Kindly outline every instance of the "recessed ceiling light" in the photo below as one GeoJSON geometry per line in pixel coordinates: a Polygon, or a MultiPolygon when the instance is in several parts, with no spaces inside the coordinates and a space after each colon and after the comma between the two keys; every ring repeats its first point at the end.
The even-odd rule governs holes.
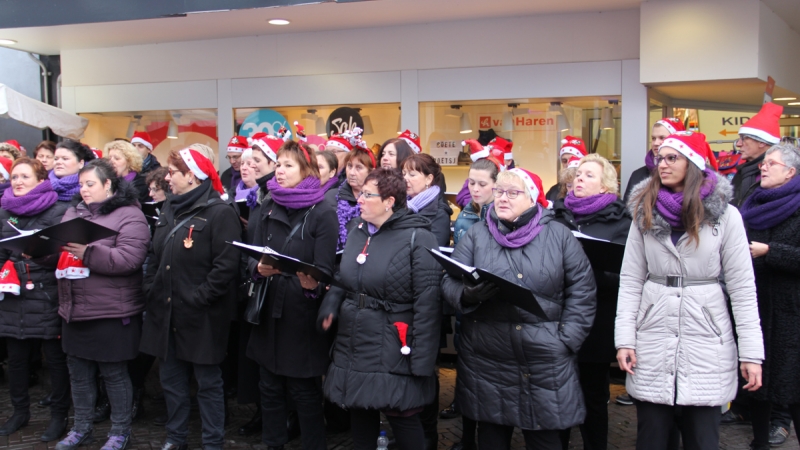
{"type": "Polygon", "coordinates": [[[269,24],[276,25],[286,25],[290,24],[290,21],[285,19],[272,19],[268,21],[269,24]]]}
{"type": "Polygon", "coordinates": [[[796,100],[796,97],[783,97],[781,98],[776,98],[773,100],[778,101],[787,101],[796,100]]]}
{"type": "Polygon", "coordinates": [[[0,45],[13,45],[17,43],[17,41],[16,40],[6,39],[0,39],[0,45]]]}
{"type": "Polygon", "coordinates": [[[790,106],[795,106],[800,105],[800,102],[791,102],[787,104],[790,106]]]}

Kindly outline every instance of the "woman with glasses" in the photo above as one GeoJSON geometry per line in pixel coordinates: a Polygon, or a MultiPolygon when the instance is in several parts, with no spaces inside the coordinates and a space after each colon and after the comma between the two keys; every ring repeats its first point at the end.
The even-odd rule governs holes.
{"type": "Polygon", "coordinates": [[[406,209],[406,183],[396,170],[381,168],[366,177],[359,195],[360,215],[345,247],[337,280],[340,287],[332,287],[320,309],[318,320],[324,330],[329,330],[334,321],[338,322],[333,358],[325,379],[325,395],[333,403],[348,409],[350,413],[354,448],[358,450],[373,450],[379,433],[381,411],[387,417],[400,450],[421,450],[427,448],[420,413],[424,407],[435,400],[435,362],[438,348],[441,307],[439,292],[441,269],[426,250],[437,246],[428,221],[406,209]]]}
{"type": "MultiPolygon", "coordinates": [[[[614,325],[619,287],[619,274],[607,271],[600,267],[593,267],[597,288],[597,314],[588,338],[578,354],[580,381],[587,409],[587,416],[580,428],[585,447],[598,450],[607,449],[608,433],[608,421],[609,377],[610,363],[615,361],[616,350],[614,346],[614,325]]],[[[609,161],[597,154],[589,154],[581,159],[577,169],[565,169],[562,173],[570,170],[574,171],[573,189],[564,198],[557,201],[554,208],[556,220],[574,231],[578,231],[591,237],[625,245],[631,222],[626,206],[619,198],[618,192],[617,172],[609,161]]]]}
{"type": "Polygon", "coordinates": [[[657,172],[651,179],[636,186],[631,193],[630,208],[634,223],[630,229],[622,268],[615,331],[615,342],[619,367],[628,373],[626,389],[636,403],[638,427],[637,449],[666,450],[675,409],[680,405],[682,442],[687,450],[719,449],[720,406],[734,399],[737,389],[737,365],[747,383],[743,388],[752,392],[761,388],[764,353],[756,299],[756,292],[745,229],[739,212],[728,204],[732,194],[730,183],[706,164],[713,155],[702,133],[680,132],[665,138],[655,159],[657,172]],[[730,299],[729,303],[719,282],[720,276],[724,276],[730,299]],[[738,341],[734,337],[729,307],[733,313],[738,341]]]}
{"type": "Polygon", "coordinates": [[[539,317],[504,300],[497,286],[486,280],[475,281],[445,275],[442,285],[445,300],[463,314],[462,322],[456,397],[463,414],[478,421],[478,447],[484,449],[510,449],[513,428],[521,428],[528,448],[561,449],[559,431],[584,422],[585,410],[577,373],[577,353],[589,332],[595,313],[595,285],[590,265],[579,243],[565,227],[554,222],[539,177],[521,167],[499,173],[494,191],[494,203],[485,222],[476,223],[461,238],[451,257],[464,264],[481,268],[531,289],[547,317],[539,317]]]}
{"type": "Polygon", "coordinates": [[[162,202],[166,200],[169,189],[169,183],[165,180],[168,173],[168,169],[164,167],[159,167],[148,173],[146,177],[146,181],[148,188],[148,192],[153,202],[162,202]]]}
{"type": "Polygon", "coordinates": [[[800,423],[800,343],[800,311],[797,306],[800,302],[800,265],[800,179],[797,175],[800,170],[800,152],[794,145],[783,143],[770,148],[759,166],[761,173],[760,185],[745,201],[740,209],[747,231],[755,274],[759,312],[765,348],[765,355],[762,388],[752,394],[750,404],[754,437],[751,448],[757,450],[770,449],[770,416],[772,405],[787,405],[795,424],[800,423]]]}

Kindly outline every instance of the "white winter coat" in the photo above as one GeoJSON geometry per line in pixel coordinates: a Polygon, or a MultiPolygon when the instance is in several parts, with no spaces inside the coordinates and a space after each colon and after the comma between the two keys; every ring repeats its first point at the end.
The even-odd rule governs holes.
{"type": "Polygon", "coordinates": [[[648,273],[659,276],[684,276],[694,278],[716,278],[722,274],[729,294],[739,339],[739,361],[761,363],[764,355],[752,265],[745,229],[739,211],[728,204],[733,190],[727,180],[719,176],[716,190],[704,200],[706,222],[700,227],[698,247],[685,233],[675,246],[670,239],[671,227],[654,209],[653,227],[648,232],[642,232],[642,224],[634,210],[633,200],[650,179],[636,186],[632,192],[630,208],[634,220],[629,233],[623,262],[615,330],[615,347],[635,349],[637,360],[635,374],[627,377],[626,387],[629,394],[638,400],[667,405],[719,406],[733,399],[737,390],[737,350],[726,298],[719,283],[687,287],[669,287],[647,280],[648,273]]]}

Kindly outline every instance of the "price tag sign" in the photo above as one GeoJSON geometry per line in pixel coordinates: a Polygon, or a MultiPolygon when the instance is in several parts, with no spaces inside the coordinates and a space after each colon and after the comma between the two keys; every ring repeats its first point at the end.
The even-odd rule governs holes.
{"type": "Polygon", "coordinates": [[[447,141],[433,141],[429,147],[430,149],[430,154],[440,166],[454,166],[458,165],[458,156],[462,149],[460,142],[449,140],[447,141]]]}

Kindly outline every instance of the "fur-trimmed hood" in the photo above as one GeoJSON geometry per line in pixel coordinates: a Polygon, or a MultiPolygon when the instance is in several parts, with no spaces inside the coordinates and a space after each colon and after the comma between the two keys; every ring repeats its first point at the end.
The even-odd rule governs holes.
{"type": "Polygon", "coordinates": [[[75,194],[72,199],[71,206],[78,207],[82,204],[82,207],[90,210],[93,214],[104,215],[109,214],[119,208],[126,206],[134,206],[141,207],[138,198],[138,193],[131,183],[121,180],[118,188],[115,194],[107,200],[100,203],[87,205],[83,203],[80,193],[75,194]]]}
{"type": "MultiPolygon", "coordinates": [[[[634,186],[630,193],[627,207],[641,234],[652,233],[657,239],[664,239],[668,238],[672,231],[671,227],[657,210],[653,208],[653,219],[652,226],[650,230],[645,231],[644,227],[642,214],[638,214],[639,212],[636,204],[636,200],[638,196],[646,187],[649,184],[651,177],[649,177],[634,186]]],[[[717,179],[717,183],[713,192],[703,200],[705,218],[703,223],[716,223],[724,213],[733,195],[733,189],[729,181],[724,177],[715,172],[717,179]]]]}

